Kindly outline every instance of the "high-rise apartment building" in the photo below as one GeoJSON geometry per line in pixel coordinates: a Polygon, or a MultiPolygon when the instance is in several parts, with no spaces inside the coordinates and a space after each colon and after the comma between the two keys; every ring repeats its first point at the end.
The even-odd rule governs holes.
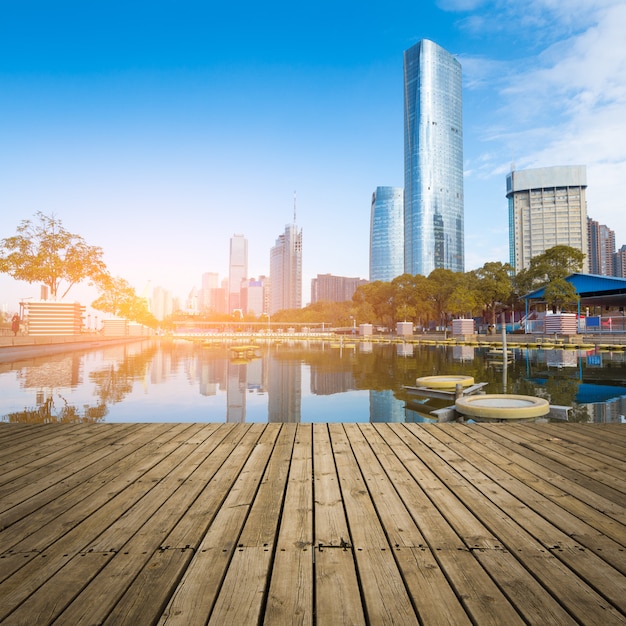
{"type": "Polygon", "coordinates": [[[286,226],[284,233],[279,236],[274,247],[270,250],[270,289],[271,293],[270,300],[270,314],[285,309],[302,308],[302,232],[294,223],[286,226]]]}
{"type": "Polygon", "coordinates": [[[507,195],[509,206],[509,232],[510,262],[516,272],[529,267],[532,258],[557,245],[566,245],[584,252],[583,271],[588,272],[588,254],[586,188],[586,166],[560,166],[514,171],[507,175],[507,195]]]}
{"type": "Polygon", "coordinates": [[[247,240],[243,235],[235,234],[230,241],[229,272],[228,303],[228,312],[231,313],[235,310],[242,308],[241,295],[242,284],[247,276],[248,268],[248,244],[247,240]]]}
{"type": "Polygon", "coordinates": [[[404,53],[404,273],[428,275],[433,269],[442,268],[464,272],[464,207],[463,182],[462,79],[461,65],[455,57],[432,41],[422,40],[404,53]]]}
{"type": "Polygon", "coordinates": [[[404,192],[402,188],[396,187],[379,186],[372,195],[370,229],[370,281],[379,281],[389,282],[404,272],[404,192]]]}
{"type": "Polygon", "coordinates": [[[614,257],[613,266],[614,276],[624,278],[626,278],[626,245],[622,245],[620,249],[615,253],[614,257]]]}
{"type": "Polygon", "coordinates": [[[599,223],[595,220],[588,218],[587,220],[589,267],[589,272],[592,274],[608,276],[614,276],[615,236],[614,231],[607,226],[599,223]]]}

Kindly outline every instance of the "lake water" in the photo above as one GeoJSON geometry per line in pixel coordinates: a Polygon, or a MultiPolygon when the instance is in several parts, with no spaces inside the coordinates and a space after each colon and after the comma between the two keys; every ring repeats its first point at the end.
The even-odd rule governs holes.
{"type": "Polygon", "coordinates": [[[624,351],[513,348],[511,360],[506,366],[485,347],[356,342],[290,341],[259,343],[254,352],[239,357],[232,350],[232,344],[216,342],[206,345],[180,340],[158,340],[105,347],[0,364],[0,420],[7,422],[389,422],[435,421],[430,412],[451,402],[421,399],[407,394],[404,385],[414,385],[418,376],[458,374],[472,376],[476,382],[487,382],[486,393],[510,393],[545,397],[553,405],[572,406],[569,421],[622,422],[626,413],[626,355],[624,351]]]}

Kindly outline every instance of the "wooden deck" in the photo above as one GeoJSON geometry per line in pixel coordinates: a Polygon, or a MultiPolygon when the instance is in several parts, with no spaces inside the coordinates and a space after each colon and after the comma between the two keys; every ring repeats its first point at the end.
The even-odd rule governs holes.
{"type": "Polygon", "coordinates": [[[344,424],[166,424],[18,425],[0,424],[0,624],[59,624],[184,624],[313,624],[334,626],[344,624],[495,624],[626,624],[626,428],[619,425],[527,424],[462,425],[344,424]]]}

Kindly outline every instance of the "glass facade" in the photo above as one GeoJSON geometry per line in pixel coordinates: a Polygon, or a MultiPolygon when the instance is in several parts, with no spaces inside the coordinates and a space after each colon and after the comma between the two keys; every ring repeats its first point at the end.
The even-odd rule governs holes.
{"type": "Polygon", "coordinates": [[[404,200],[404,272],[427,275],[434,269],[441,268],[464,272],[464,222],[462,102],[462,82],[461,65],[452,55],[432,41],[423,40],[404,52],[404,161],[405,177],[404,200]]]}
{"type": "Polygon", "coordinates": [[[371,209],[370,238],[370,281],[378,280],[387,282],[404,273],[404,212],[403,189],[398,187],[378,187],[372,196],[371,209]]]}

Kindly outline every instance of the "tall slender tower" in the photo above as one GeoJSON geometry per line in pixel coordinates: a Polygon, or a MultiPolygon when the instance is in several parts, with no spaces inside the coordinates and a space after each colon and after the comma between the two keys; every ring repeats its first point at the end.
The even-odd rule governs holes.
{"type": "Polygon", "coordinates": [[[229,273],[228,302],[228,312],[231,313],[236,309],[242,309],[241,293],[242,283],[247,276],[248,268],[248,243],[246,238],[240,234],[234,234],[230,241],[229,273]]]}
{"type": "Polygon", "coordinates": [[[286,225],[284,234],[280,235],[276,241],[276,245],[270,250],[270,314],[285,309],[302,308],[302,231],[297,229],[296,222],[295,195],[294,196],[294,223],[286,225]]]}
{"type": "Polygon", "coordinates": [[[384,187],[378,186],[372,196],[370,230],[370,266],[369,277],[370,281],[379,281],[389,282],[398,276],[404,273],[404,214],[403,189],[399,187],[384,187]]]}
{"type": "Polygon", "coordinates": [[[452,55],[432,41],[423,40],[404,52],[404,159],[405,175],[404,198],[404,272],[427,275],[437,267],[464,272],[464,231],[462,85],[461,65],[452,55]]]}

